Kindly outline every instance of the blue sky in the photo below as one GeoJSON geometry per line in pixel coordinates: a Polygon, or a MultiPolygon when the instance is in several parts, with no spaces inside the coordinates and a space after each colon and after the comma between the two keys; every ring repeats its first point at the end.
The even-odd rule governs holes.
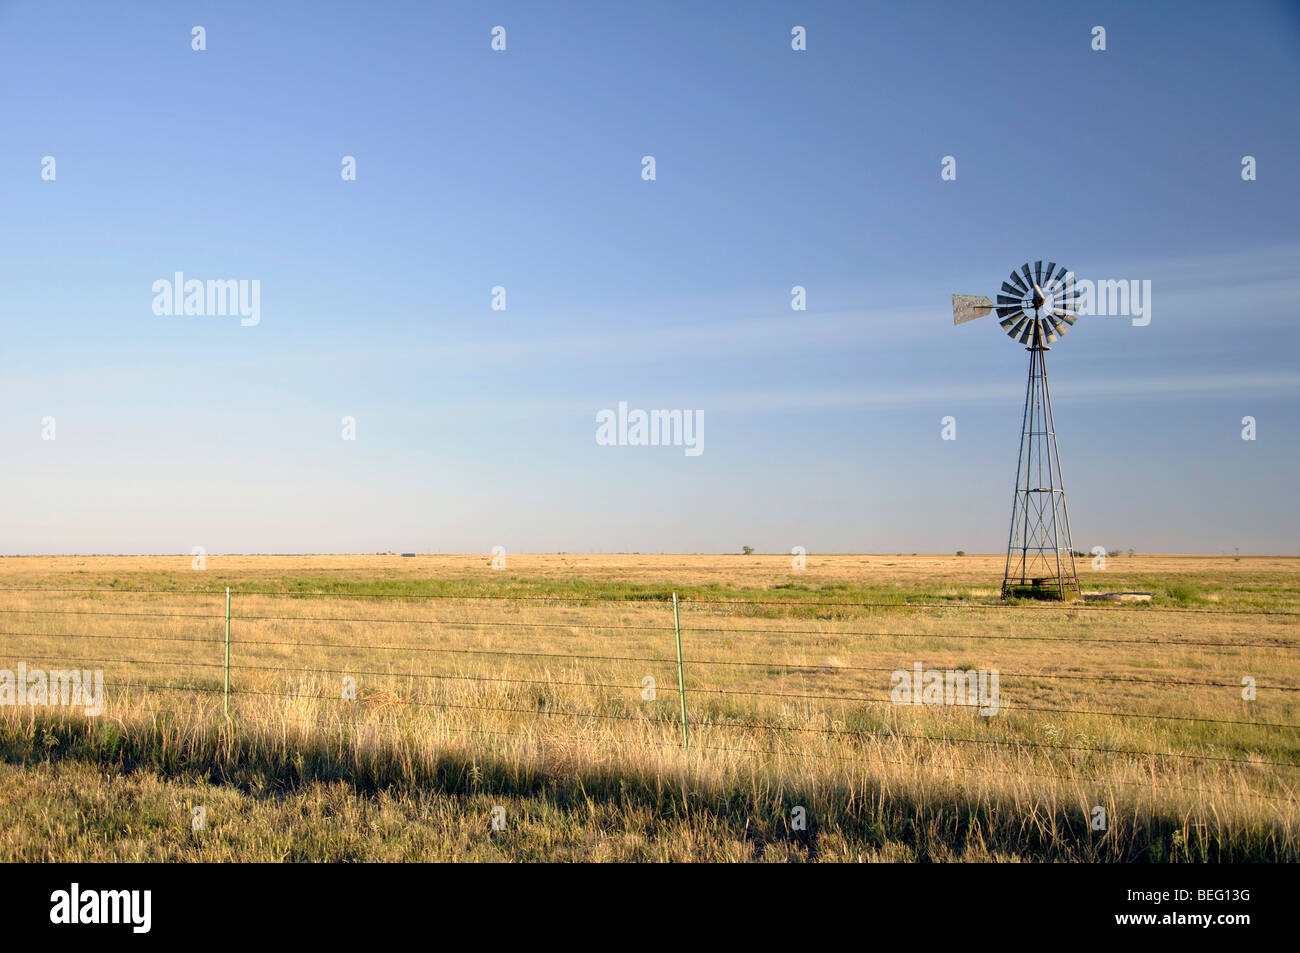
{"type": "Polygon", "coordinates": [[[988,319],[953,328],[950,293],[994,294],[1010,268],[1039,258],[1065,263],[1081,276],[1152,281],[1152,323],[1088,317],[1047,357],[1076,548],[1296,554],[1300,509],[1293,501],[1300,431],[1300,191],[1297,174],[1300,14],[1294,4],[398,4],[179,3],[126,5],[0,2],[0,316],[5,332],[0,428],[4,451],[0,552],[289,552],[686,551],[933,552],[1001,550],[1009,517],[1027,356],[988,319]],[[706,450],[596,445],[596,412],[618,405],[702,410],[706,450]],[[260,280],[262,320],[153,314],[151,284],[180,270],[189,278],[260,280]],[[790,50],[792,26],[807,27],[807,51],[790,50]],[[807,311],[791,310],[791,286],[807,288],[807,311]],[[942,156],[957,158],[957,180],[940,180],[942,156]],[[494,25],[506,27],[507,51],[489,49],[494,25]],[[490,310],[494,285],[507,288],[507,311],[490,310]],[[957,418],[957,440],[939,439],[943,416],[957,418]],[[1107,51],[1091,50],[1093,25],[1107,28],[1107,51]],[[356,156],[357,180],[341,180],[342,156],[356,156]],[[1242,156],[1256,157],[1258,180],[1242,181],[1242,156]],[[1257,418],[1257,440],[1240,439],[1244,415],[1257,418]],[[356,418],[356,441],[341,440],[341,417],[356,418]],[[191,50],[192,26],[205,27],[207,50],[191,50]],[[656,157],[656,181],[640,178],[645,154],[656,157]],[[56,180],[40,177],[45,155],[56,158],[56,180]],[[56,440],[41,439],[44,417],[56,418],[56,440]]]}

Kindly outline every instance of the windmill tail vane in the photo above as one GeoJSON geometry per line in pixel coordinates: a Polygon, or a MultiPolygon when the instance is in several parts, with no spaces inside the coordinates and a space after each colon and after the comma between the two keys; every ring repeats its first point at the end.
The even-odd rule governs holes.
{"type": "Polygon", "coordinates": [[[1079,300],[1073,273],[1053,262],[1038,261],[1013,270],[994,300],[984,296],[953,294],[954,325],[962,324],[995,312],[1003,331],[1029,351],[1029,367],[1002,594],[1003,598],[1022,596],[1064,599],[1081,596],[1076,569],[1044,354],[1072,327],[1078,317],[1079,300]]]}

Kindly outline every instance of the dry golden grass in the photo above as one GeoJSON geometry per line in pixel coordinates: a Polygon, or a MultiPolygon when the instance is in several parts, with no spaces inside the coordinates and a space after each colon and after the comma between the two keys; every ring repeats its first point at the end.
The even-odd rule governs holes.
{"type": "MultiPolygon", "coordinates": [[[[578,579],[597,582],[631,580],[641,584],[673,582],[682,585],[775,586],[795,580],[811,585],[879,581],[887,584],[938,583],[981,586],[996,592],[1006,556],[999,554],[970,554],[963,557],[928,554],[810,554],[804,572],[792,574],[789,554],[509,554],[507,574],[531,579],[578,579]]],[[[246,581],[315,576],[378,580],[414,580],[480,578],[487,584],[494,581],[489,554],[417,555],[352,555],[212,555],[207,559],[207,572],[246,581]]],[[[45,583],[71,585],[77,578],[170,575],[184,586],[190,579],[207,580],[191,569],[192,556],[60,556],[0,557],[0,585],[45,583]]],[[[1262,573],[1300,574],[1300,560],[1294,557],[1121,554],[1109,558],[1107,573],[1091,571],[1089,558],[1077,561],[1084,588],[1117,575],[1131,577],[1191,574],[1240,578],[1262,573]]]]}
{"type": "Polygon", "coordinates": [[[39,804],[24,772],[52,772],[112,802],[86,764],[202,789],[223,808],[206,840],[187,835],[188,813],[162,788],[156,834],[127,845],[86,831],[60,837],[49,854],[24,833],[0,838],[8,857],[510,857],[679,859],[828,858],[1296,859],[1297,736],[1299,689],[1296,559],[1163,556],[1113,557],[1105,573],[1081,572],[1085,589],[1148,589],[1152,607],[1030,605],[979,608],[1000,581],[1001,556],[809,556],[807,571],[791,573],[789,556],[519,556],[495,573],[487,556],[208,557],[206,571],[191,571],[189,557],[0,558],[1,663],[104,669],[109,708],[96,723],[21,708],[3,713],[0,735],[24,795],[0,795],[0,814],[24,824],[39,804]],[[927,668],[998,669],[1002,712],[987,719],[968,709],[893,706],[889,674],[919,661],[927,668]],[[341,843],[318,833],[334,826],[312,808],[340,796],[333,784],[346,783],[354,799],[393,799],[397,815],[418,809],[443,819],[436,832],[375,832],[341,843]],[[305,829],[278,848],[226,823],[235,815],[254,830],[274,829],[283,807],[262,797],[271,790],[302,799],[305,829]],[[670,589],[684,593],[681,621],[691,747],[683,751],[670,589]],[[225,585],[233,588],[231,722],[222,717],[225,585]],[[499,802],[520,822],[508,839],[488,834],[485,814],[499,802]],[[814,822],[808,834],[790,829],[791,808],[804,805],[814,822]],[[1107,808],[1108,830],[1092,832],[1087,821],[1095,805],[1107,808]],[[1258,679],[1258,699],[1241,700],[1242,677],[1258,679]],[[356,679],[357,700],[342,700],[343,678],[356,679]],[[644,679],[655,679],[656,698],[643,699],[644,679]]]}

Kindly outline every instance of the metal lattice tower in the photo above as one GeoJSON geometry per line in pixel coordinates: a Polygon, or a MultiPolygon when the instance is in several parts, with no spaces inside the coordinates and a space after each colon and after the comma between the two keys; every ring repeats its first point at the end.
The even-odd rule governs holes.
{"type": "Polygon", "coordinates": [[[1030,596],[1064,599],[1080,596],[1044,355],[1077,319],[1078,300],[1072,272],[1037,261],[1031,270],[1028,262],[1003,283],[996,306],[986,297],[953,295],[955,325],[987,314],[996,307],[1002,328],[1014,339],[1026,345],[1030,360],[1002,596],[1030,596]]]}
{"type": "Polygon", "coordinates": [[[1003,597],[1020,594],[1051,593],[1062,599],[1080,592],[1075,564],[1044,354],[1051,348],[1037,340],[1029,347],[1030,361],[1006,564],[1002,589],[1003,597]]]}

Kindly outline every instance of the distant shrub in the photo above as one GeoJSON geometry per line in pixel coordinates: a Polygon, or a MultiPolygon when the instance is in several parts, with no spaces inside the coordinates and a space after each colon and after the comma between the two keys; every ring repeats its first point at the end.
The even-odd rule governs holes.
{"type": "Polygon", "coordinates": [[[1167,586],[1166,591],[1169,597],[1176,602],[1183,604],[1197,602],[1201,600],[1201,595],[1198,589],[1190,585],[1182,583],[1175,583],[1167,586]]]}
{"type": "Polygon", "coordinates": [[[957,550],[959,551],[956,551],[956,556],[961,557],[966,555],[965,551],[961,550],[957,550]]]}

